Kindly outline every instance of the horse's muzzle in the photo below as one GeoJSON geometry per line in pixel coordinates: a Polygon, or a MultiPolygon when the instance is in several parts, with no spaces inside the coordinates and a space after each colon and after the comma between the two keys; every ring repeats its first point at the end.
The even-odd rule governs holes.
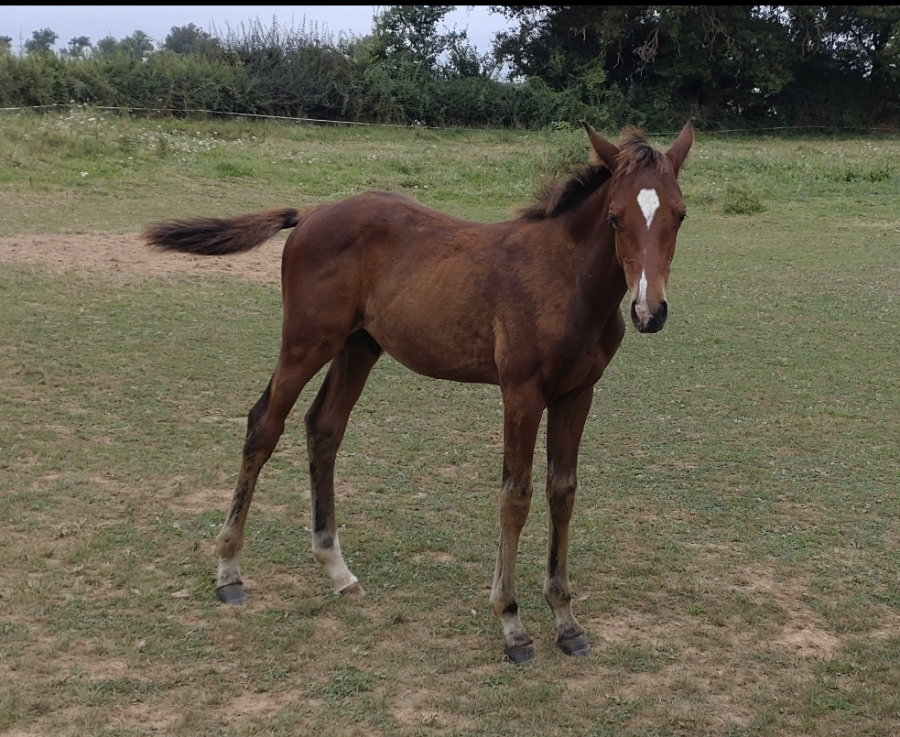
{"type": "Polygon", "coordinates": [[[636,307],[636,302],[632,300],[630,312],[633,325],[640,333],[655,333],[661,330],[666,321],[668,313],[667,301],[662,301],[654,313],[648,313],[646,317],[642,319],[638,314],[636,307]]]}

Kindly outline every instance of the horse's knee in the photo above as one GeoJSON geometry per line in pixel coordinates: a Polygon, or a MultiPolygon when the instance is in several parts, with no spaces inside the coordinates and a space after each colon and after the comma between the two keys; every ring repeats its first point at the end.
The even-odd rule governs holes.
{"type": "Polygon", "coordinates": [[[533,487],[530,474],[525,474],[518,477],[510,475],[505,478],[501,486],[501,498],[507,503],[518,506],[523,504],[527,506],[530,503],[533,491],[533,487]]]}

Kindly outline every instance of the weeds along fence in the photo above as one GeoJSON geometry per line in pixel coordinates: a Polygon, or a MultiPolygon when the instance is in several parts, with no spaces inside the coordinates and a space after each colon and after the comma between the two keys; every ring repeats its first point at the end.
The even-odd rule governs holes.
{"type": "MultiPolygon", "coordinates": [[[[0,106],[0,115],[26,112],[39,114],[55,112],[63,112],[75,109],[93,110],[119,115],[134,117],[168,118],[173,117],[198,120],[211,119],[272,121],[288,124],[305,124],[331,126],[398,128],[410,128],[428,130],[508,131],[510,127],[452,125],[448,126],[426,125],[420,121],[409,123],[388,123],[254,113],[234,112],[197,108],[139,107],[77,103],[73,102],[56,104],[0,106]]],[[[703,135],[715,135],[759,136],[778,138],[807,138],[813,136],[895,136],[899,133],[897,127],[881,126],[841,126],[822,124],[824,125],[766,126],[735,128],[706,128],[703,135]]],[[[572,149],[573,156],[571,164],[580,163],[583,153],[583,137],[581,126],[567,121],[556,120],[541,129],[551,133],[576,134],[577,146],[572,149]]],[[[681,127],[673,127],[664,131],[647,130],[646,134],[653,138],[668,138],[677,134],[681,127]]],[[[615,128],[609,127],[604,132],[615,136],[615,128]]]]}
{"type": "MultiPolygon", "coordinates": [[[[338,122],[455,127],[540,129],[587,120],[596,127],[614,131],[629,123],[656,129],[670,129],[683,123],[688,113],[661,102],[664,111],[650,114],[639,103],[613,88],[599,98],[576,87],[554,91],[538,76],[522,82],[501,82],[484,73],[439,75],[411,64],[395,64],[371,58],[362,39],[337,45],[304,36],[269,39],[251,35],[207,53],[180,54],[166,49],[145,55],[122,52],[98,53],[84,58],[40,53],[26,55],[0,54],[0,108],[77,104],[158,111],[179,116],[200,110],[215,114],[253,115],[338,122]]],[[[697,125],[706,130],[771,131],[771,123],[700,119],[697,125]]],[[[807,126],[806,131],[846,129],[836,120],[827,126],[807,126]]],[[[801,130],[792,126],[780,126],[781,131],[801,130]]]]}
{"type": "Polygon", "coordinates": [[[586,118],[600,125],[625,125],[628,115],[616,120],[615,111],[584,103],[574,91],[553,92],[539,79],[507,84],[484,76],[439,79],[366,61],[328,46],[299,46],[293,49],[273,48],[241,49],[216,55],[184,55],[165,50],[140,58],[122,54],[75,59],[46,54],[0,56],[0,107],[76,104],[181,111],[197,110],[343,121],[440,126],[543,128],[560,119],[575,122],[586,118]]]}

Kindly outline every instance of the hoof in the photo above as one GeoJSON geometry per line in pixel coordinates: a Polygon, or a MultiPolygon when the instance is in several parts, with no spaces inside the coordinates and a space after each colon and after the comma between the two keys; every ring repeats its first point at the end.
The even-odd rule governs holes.
{"type": "Polygon", "coordinates": [[[536,662],[536,655],[532,642],[506,647],[504,653],[506,657],[511,663],[518,664],[523,664],[536,662]]]}
{"type": "Polygon", "coordinates": [[[557,643],[561,650],[567,655],[574,657],[585,657],[591,654],[592,650],[590,645],[582,633],[564,638],[560,638],[557,643]]]}
{"type": "Polygon", "coordinates": [[[362,586],[357,582],[356,582],[336,592],[341,596],[352,597],[361,597],[365,596],[365,592],[362,586]]]}
{"type": "Polygon", "coordinates": [[[237,606],[247,604],[247,598],[241,582],[237,582],[216,588],[216,595],[219,600],[225,604],[237,606]]]}

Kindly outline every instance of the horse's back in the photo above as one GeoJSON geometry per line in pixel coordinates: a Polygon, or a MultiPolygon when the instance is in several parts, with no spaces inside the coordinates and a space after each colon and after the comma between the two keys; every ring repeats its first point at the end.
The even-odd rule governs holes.
{"type": "Polygon", "coordinates": [[[430,228],[447,229],[479,227],[479,224],[463,220],[426,206],[406,196],[387,191],[369,191],[334,202],[309,208],[295,232],[306,248],[328,249],[333,252],[351,245],[368,250],[376,248],[387,249],[409,246],[408,236],[416,231],[430,228]]]}

